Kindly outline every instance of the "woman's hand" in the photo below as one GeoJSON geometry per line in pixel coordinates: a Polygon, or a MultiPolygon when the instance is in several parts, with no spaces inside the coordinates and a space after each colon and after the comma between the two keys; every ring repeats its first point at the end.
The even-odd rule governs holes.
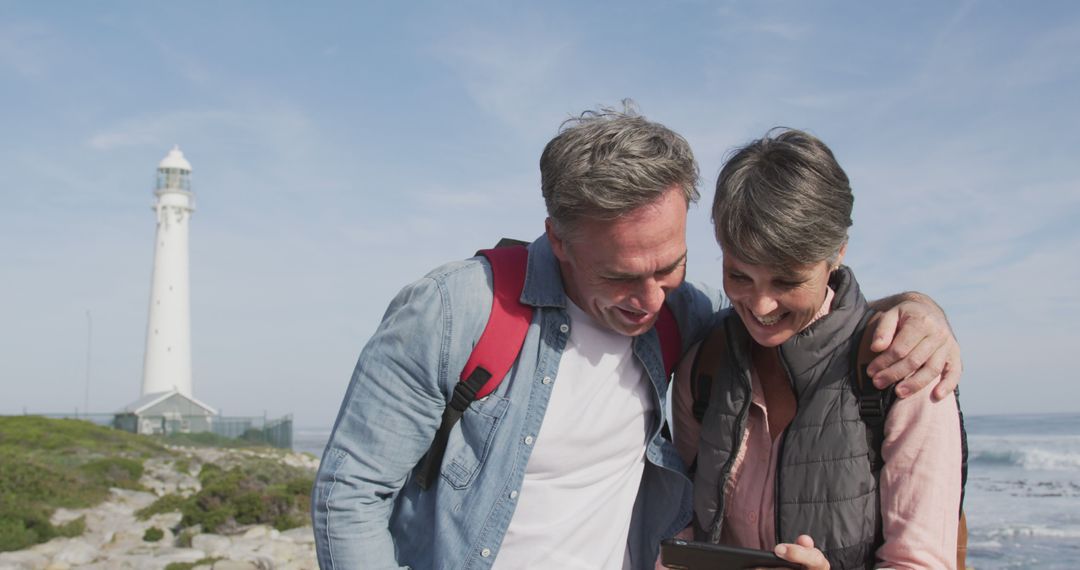
{"type": "Polygon", "coordinates": [[[813,540],[809,535],[800,535],[796,540],[795,544],[779,544],[774,549],[774,553],[778,556],[788,561],[801,564],[808,570],[830,570],[830,565],[821,551],[815,548],[813,540]]]}

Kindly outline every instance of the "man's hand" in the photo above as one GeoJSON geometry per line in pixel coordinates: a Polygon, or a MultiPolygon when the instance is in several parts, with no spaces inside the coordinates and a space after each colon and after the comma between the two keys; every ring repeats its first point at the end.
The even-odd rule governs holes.
{"type": "Polygon", "coordinates": [[[868,365],[868,372],[879,389],[901,381],[895,390],[898,397],[907,397],[938,379],[932,395],[935,401],[945,397],[957,387],[962,370],[962,365],[959,345],[952,333],[943,311],[930,298],[918,293],[904,293],[874,302],[870,305],[880,312],[872,323],[874,338],[870,349],[881,353],[868,365]]]}
{"type": "Polygon", "coordinates": [[[830,565],[820,550],[814,547],[814,541],[807,535],[800,535],[794,544],[779,544],[774,549],[774,553],[779,557],[788,561],[803,565],[808,570],[830,570],[830,565]]]}

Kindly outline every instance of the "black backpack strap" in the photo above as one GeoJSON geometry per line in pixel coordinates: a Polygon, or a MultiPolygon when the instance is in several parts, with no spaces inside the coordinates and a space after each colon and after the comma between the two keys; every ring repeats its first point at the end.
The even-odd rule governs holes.
{"type": "MultiPolygon", "coordinates": [[[[852,349],[853,364],[851,373],[854,393],[858,401],[860,417],[866,427],[868,458],[877,489],[878,500],[880,504],[880,475],[884,462],[881,451],[885,436],[885,424],[888,412],[896,398],[894,385],[882,390],[875,386],[868,372],[868,364],[878,355],[869,348],[873,341],[873,323],[871,322],[874,312],[870,310],[860,324],[860,335],[858,344],[852,349]]],[[[884,543],[882,519],[879,515],[876,522],[875,542],[879,545],[884,543]]]]}
{"type": "MultiPolygon", "coordinates": [[[[720,370],[722,366],[726,366],[729,357],[726,330],[722,321],[709,331],[699,346],[692,363],[690,375],[690,388],[692,400],[692,412],[695,420],[700,426],[709,405],[715,376],[720,370]]],[[[691,477],[696,472],[697,464],[696,454],[688,470],[691,477]]]]}
{"type": "Polygon", "coordinates": [[[492,309],[485,327],[461,373],[460,381],[455,385],[452,395],[444,409],[440,425],[427,452],[420,462],[416,476],[417,484],[426,491],[438,476],[452,430],[471,403],[492,393],[503,380],[519,354],[533,315],[533,308],[520,302],[527,268],[528,253],[525,242],[503,238],[494,249],[476,252],[488,259],[493,279],[493,294],[492,309]]]}
{"type": "MultiPolygon", "coordinates": [[[[854,358],[854,370],[853,374],[855,393],[859,400],[860,416],[867,428],[868,454],[874,476],[878,483],[879,501],[880,499],[880,475],[884,462],[881,452],[885,436],[884,432],[885,422],[889,411],[896,398],[894,386],[882,390],[875,387],[867,371],[867,366],[877,355],[869,349],[873,339],[871,318],[874,312],[870,312],[861,324],[862,330],[859,345],[853,350],[854,358]]],[[[958,568],[962,569],[966,567],[967,536],[967,524],[963,506],[968,470],[968,445],[962,410],[959,404],[959,388],[954,391],[960,424],[961,446],[961,495],[957,544],[957,554],[958,568]]],[[[884,543],[880,519],[877,528],[877,544],[884,543]]]]}
{"type": "Polygon", "coordinates": [[[884,438],[885,421],[889,410],[896,398],[894,385],[882,390],[876,387],[867,371],[868,365],[878,355],[869,349],[873,339],[871,321],[874,312],[869,312],[860,325],[862,330],[858,345],[853,350],[854,362],[853,371],[854,389],[859,405],[860,416],[867,428],[868,453],[873,473],[877,478],[884,463],[880,453],[884,438]]]}
{"type": "Polygon", "coordinates": [[[491,378],[491,374],[483,368],[476,368],[467,380],[458,382],[455,386],[452,397],[444,409],[440,425],[429,449],[421,461],[421,466],[417,474],[416,481],[422,489],[427,490],[434,479],[438,476],[449,438],[450,432],[472,402],[476,400],[477,393],[487,382],[491,378]]]}
{"type": "Polygon", "coordinates": [[[716,374],[725,366],[729,357],[726,331],[722,321],[710,331],[700,345],[691,367],[691,392],[693,399],[693,414],[698,423],[702,422],[710,401],[712,388],[716,374]]]}
{"type": "Polygon", "coordinates": [[[966,431],[963,414],[959,402],[959,388],[954,389],[954,395],[956,399],[960,424],[961,446],[961,493],[957,547],[957,552],[958,568],[966,568],[966,561],[968,537],[967,523],[963,505],[964,504],[966,483],[968,476],[968,444],[966,431]]]}

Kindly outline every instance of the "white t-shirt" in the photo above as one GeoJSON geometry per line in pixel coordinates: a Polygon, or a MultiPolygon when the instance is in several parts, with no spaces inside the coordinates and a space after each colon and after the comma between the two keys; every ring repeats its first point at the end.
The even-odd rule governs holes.
{"type": "Polygon", "coordinates": [[[645,370],[632,353],[631,338],[598,325],[592,318],[568,301],[571,330],[541,429],[535,438],[521,489],[517,497],[518,504],[493,566],[498,569],[557,568],[564,570],[629,569],[627,541],[632,513],[643,471],[649,419],[654,406],[645,370]]]}

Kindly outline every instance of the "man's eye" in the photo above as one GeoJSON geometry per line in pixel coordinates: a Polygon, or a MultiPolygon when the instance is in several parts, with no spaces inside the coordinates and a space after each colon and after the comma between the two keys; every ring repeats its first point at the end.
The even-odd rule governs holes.
{"type": "Polygon", "coordinates": [[[747,276],[741,274],[729,273],[728,275],[729,279],[736,281],[743,282],[750,280],[747,276]]]}

